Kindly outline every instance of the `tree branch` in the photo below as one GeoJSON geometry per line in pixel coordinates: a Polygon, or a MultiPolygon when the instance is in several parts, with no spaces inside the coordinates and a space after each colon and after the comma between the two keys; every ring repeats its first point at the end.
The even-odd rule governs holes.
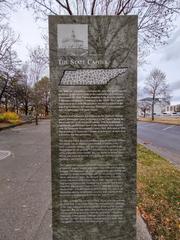
{"type": "Polygon", "coordinates": [[[55,12],[45,4],[44,4],[41,2],[37,0],[34,1],[39,4],[41,6],[50,11],[52,14],[57,15],[59,15],[55,12]]]}
{"type": "Polygon", "coordinates": [[[96,4],[96,0],[93,0],[92,6],[91,9],[91,15],[94,15],[95,6],[96,4]]]}
{"type": "Polygon", "coordinates": [[[59,5],[69,13],[69,15],[73,15],[72,11],[71,10],[69,5],[69,1],[67,0],[66,1],[66,5],[65,5],[59,0],[55,0],[59,5]]]}
{"type": "Polygon", "coordinates": [[[167,8],[167,9],[176,13],[179,13],[178,9],[179,11],[180,9],[180,7],[178,8],[179,7],[175,8],[169,7],[165,4],[167,1],[168,0],[164,0],[164,2],[162,3],[155,1],[157,0],[150,1],[152,0],[146,0],[144,1],[150,4],[154,4],[157,5],[161,7],[167,8]]]}
{"type": "Polygon", "coordinates": [[[69,1],[67,0],[66,1],[67,6],[67,10],[71,16],[72,15],[74,14],[72,12],[69,5],[69,1]]]}
{"type": "Polygon", "coordinates": [[[117,15],[119,15],[124,12],[124,11],[126,7],[130,2],[132,0],[128,0],[122,7],[118,13],[117,11],[117,15]]]}

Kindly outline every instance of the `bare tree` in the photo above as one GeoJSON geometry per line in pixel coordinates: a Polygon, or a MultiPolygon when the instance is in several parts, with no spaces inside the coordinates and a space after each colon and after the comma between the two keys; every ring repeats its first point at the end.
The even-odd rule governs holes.
{"type": "Polygon", "coordinates": [[[9,95],[9,99],[12,109],[15,113],[15,110],[18,115],[19,111],[19,110],[21,102],[20,96],[21,90],[20,79],[21,81],[21,72],[22,71],[18,70],[17,71],[11,79],[11,81],[9,83],[7,91],[6,91],[9,95]]]}
{"type": "MultiPolygon", "coordinates": [[[[48,60],[47,53],[46,49],[39,46],[37,46],[37,47],[33,49],[29,49],[29,62],[30,66],[29,70],[30,80],[33,85],[35,84],[39,81],[41,76],[47,68],[48,60]]],[[[38,125],[38,110],[39,100],[38,91],[34,91],[34,95],[33,97],[35,101],[34,100],[35,108],[35,113],[36,125],[38,125]]]]}
{"type": "Polygon", "coordinates": [[[19,94],[20,101],[23,107],[24,112],[26,116],[28,115],[30,104],[32,104],[32,97],[31,99],[32,93],[32,89],[30,85],[29,78],[28,73],[29,75],[28,68],[28,64],[26,63],[22,65],[21,73],[19,79],[20,79],[19,84],[20,91],[19,94]]]}
{"type": "Polygon", "coordinates": [[[15,1],[9,0],[0,0],[0,10],[1,8],[0,15],[0,21],[5,20],[3,19],[7,19],[7,17],[13,9],[13,11],[14,11],[19,2],[14,0],[15,1]]]}
{"type": "Polygon", "coordinates": [[[20,75],[20,71],[17,69],[16,69],[13,74],[9,75],[10,74],[6,73],[7,75],[5,79],[4,80],[5,83],[3,87],[4,87],[3,89],[4,91],[1,90],[1,104],[3,104],[4,103],[6,111],[7,111],[9,107],[18,113],[19,109],[20,97],[19,99],[20,89],[19,85],[20,75]],[[2,100],[3,98],[3,102],[2,100]]]}
{"type": "Polygon", "coordinates": [[[41,18],[46,19],[48,14],[59,15],[113,15],[111,14],[120,15],[128,15],[137,14],[139,17],[139,22],[138,26],[139,34],[139,50],[142,57],[147,53],[147,48],[144,52],[145,47],[150,46],[157,47],[158,44],[165,44],[168,38],[170,33],[174,28],[173,21],[177,16],[180,12],[180,6],[178,0],[76,0],[72,1],[66,0],[30,0],[26,2],[25,1],[25,5],[33,9],[38,17],[41,18]]]}
{"type": "Polygon", "coordinates": [[[143,112],[143,116],[145,119],[147,111],[150,111],[151,109],[151,103],[148,101],[139,101],[138,106],[138,108],[143,112]]]}
{"type": "Polygon", "coordinates": [[[28,115],[30,104],[32,103],[31,98],[32,89],[28,81],[28,77],[27,66],[25,63],[20,69],[16,69],[16,71],[15,71],[13,76],[12,74],[7,83],[5,91],[3,93],[2,98],[3,96],[3,101],[1,101],[1,105],[3,106],[4,105],[6,111],[8,111],[10,109],[17,112],[18,113],[19,111],[24,112],[26,116],[28,115]]]}
{"type": "Polygon", "coordinates": [[[40,46],[37,46],[37,47],[29,49],[29,64],[31,75],[31,83],[34,84],[39,80],[41,76],[47,68],[48,61],[47,50],[44,48],[40,46]]]}
{"type": "Polygon", "coordinates": [[[49,78],[45,76],[46,77],[41,78],[41,80],[40,80],[34,85],[35,99],[32,100],[38,101],[38,105],[39,113],[40,111],[43,115],[47,116],[49,113],[50,94],[50,83],[49,78]]]}
{"type": "Polygon", "coordinates": [[[18,40],[19,37],[15,35],[11,28],[10,28],[8,24],[4,24],[0,25],[0,104],[3,95],[6,90],[8,83],[10,80],[14,75],[16,71],[17,66],[20,64],[20,60],[18,59],[16,51],[13,50],[15,44],[18,40]]]}
{"type": "Polygon", "coordinates": [[[11,81],[14,77],[16,73],[17,69],[16,70],[15,66],[11,65],[13,66],[9,66],[9,68],[4,71],[0,71],[0,103],[1,105],[2,97],[3,99],[5,92],[6,94],[7,88],[8,88],[11,81]]]}
{"type": "Polygon", "coordinates": [[[15,44],[19,40],[19,36],[16,36],[14,32],[9,26],[8,24],[3,24],[1,25],[0,26],[0,71],[10,67],[12,67],[12,65],[16,65],[17,63],[17,55],[13,48],[15,44]]]}
{"type": "Polygon", "coordinates": [[[168,85],[166,81],[166,76],[164,72],[163,72],[159,69],[156,68],[152,70],[146,80],[145,85],[145,89],[144,89],[147,94],[152,98],[152,120],[154,120],[154,107],[156,99],[156,98],[160,97],[166,99],[164,100],[169,100],[169,89],[168,85]]]}

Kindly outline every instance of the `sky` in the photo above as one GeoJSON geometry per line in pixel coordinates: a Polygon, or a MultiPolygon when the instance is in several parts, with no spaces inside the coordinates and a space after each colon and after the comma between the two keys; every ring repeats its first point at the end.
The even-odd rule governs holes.
{"type": "Polygon", "coordinates": [[[177,27],[175,29],[171,34],[166,46],[162,46],[155,50],[150,53],[146,60],[147,64],[145,64],[138,69],[138,86],[140,90],[141,94],[144,86],[144,82],[148,75],[150,71],[154,69],[154,68],[158,68],[166,74],[166,78],[169,85],[171,98],[171,104],[180,104],[180,23],[180,16],[176,21],[176,23],[175,23],[177,27]]]}
{"type": "Polygon", "coordinates": [[[15,48],[18,53],[19,58],[23,61],[26,61],[28,57],[28,48],[32,48],[37,46],[38,45],[44,46],[43,34],[47,29],[47,23],[43,22],[40,23],[36,21],[32,11],[21,8],[19,10],[13,13],[9,20],[10,25],[16,34],[19,34],[20,37],[18,43],[17,43],[15,48]]]}
{"type": "MultiPolygon", "coordinates": [[[[150,52],[149,56],[146,59],[147,64],[142,64],[144,65],[138,67],[138,82],[139,96],[144,97],[142,90],[144,86],[144,82],[149,74],[150,71],[156,67],[162,70],[166,75],[167,81],[171,90],[170,95],[172,96],[171,100],[171,104],[180,104],[180,23],[180,16],[176,22],[177,27],[171,34],[170,38],[168,40],[168,44],[150,52]]],[[[20,35],[20,40],[16,46],[16,50],[21,60],[26,61],[28,56],[28,48],[34,47],[38,45],[42,45],[43,47],[44,41],[41,35],[47,31],[47,22],[36,22],[32,11],[21,8],[11,16],[9,20],[10,25],[16,33],[20,35]]]]}

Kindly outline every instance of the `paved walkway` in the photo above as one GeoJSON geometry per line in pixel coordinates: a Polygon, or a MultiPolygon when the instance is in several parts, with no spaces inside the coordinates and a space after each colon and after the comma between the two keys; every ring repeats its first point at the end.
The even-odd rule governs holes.
{"type": "MultiPolygon", "coordinates": [[[[39,127],[33,124],[25,125],[11,129],[5,130],[0,132],[0,150],[5,152],[0,152],[1,159],[0,164],[0,240],[52,240],[51,217],[51,201],[50,152],[50,134],[49,121],[40,121],[39,127]]],[[[137,240],[149,240],[146,227],[139,215],[137,219],[138,236],[137,240]]]]}
{"type": "Polygon", "coordinates": [[[10,151],[11,155],[5,158],[0,161],[0,240],[51,240],[51,194],[50,171],[50,135],[49,122],[43,120],[38,127],[33,124],[20,126],[0,132],[0,150],[10,151]]]}
{"type": "Polygon", "coordinates": [[[2,159],[6,158],[11,155],[11,152],[10,151],[6,151],[0,150],[0,160],[4,160],[2,159]]]}

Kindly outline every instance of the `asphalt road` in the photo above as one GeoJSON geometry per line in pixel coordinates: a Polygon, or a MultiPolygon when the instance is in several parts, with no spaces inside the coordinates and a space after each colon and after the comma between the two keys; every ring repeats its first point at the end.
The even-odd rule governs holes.
{"type": "MultiPolygon", "coordinates": [[[[50,139],[50,132],[49,121],[41,121],[38,126],[30,124],[6,130],[0,132],[0,240],[52,240],[51,202],[51,176],[50,139]]],[[[151,240],[145,224],[139,215],[137,215],[137,240],[151,240]]]]}
{"type": "Polygon", "coordinates": [[[162,156],[166,158],[175,165],[180,166],[180,126],[163,124],[158,123],[138,122],[138,126],[137,130],[139,142],[143,143],[148,147],[162,156]]]}

